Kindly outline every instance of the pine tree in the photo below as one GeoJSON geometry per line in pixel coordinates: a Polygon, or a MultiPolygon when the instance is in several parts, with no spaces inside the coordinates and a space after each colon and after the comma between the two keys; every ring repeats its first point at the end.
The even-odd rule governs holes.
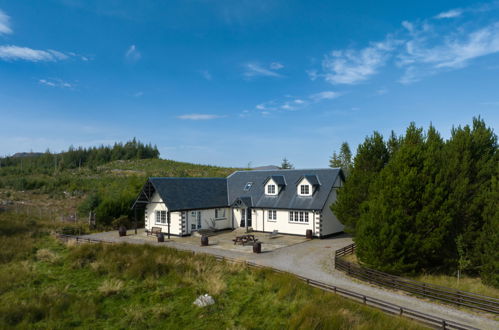
{"type": "Polygon", "coordinates": [[[368,198],[369,187],[375,178],[388,161],[388,151],[380,133],[374,132],[372,136],[366,138],[363,144],[359,145],[353,164],[344,186],[339,190],[336,203],[330,207],[343,225],[345,225],[345,231],[355,234],[355,228],[361,212],[368,198]]]}
{"type": "Polygon", "coordinates": [[[281,169],[292,169],[294,168],[292,163],[290,163],[286,157],[284,158],[283,159],[283,160],[281,164],[281,169]]]}
{"type": "Polygon", "coordinates": [[[341,146],[339,156],[335,151],[330,159],[330,164],[328,165],[332,168],[336,168],[340,167],[344,171],[345,175],[348,175],[351,169],[352,165],[352,154],[349,146],[347,142],[343,142],[341,146]]]}

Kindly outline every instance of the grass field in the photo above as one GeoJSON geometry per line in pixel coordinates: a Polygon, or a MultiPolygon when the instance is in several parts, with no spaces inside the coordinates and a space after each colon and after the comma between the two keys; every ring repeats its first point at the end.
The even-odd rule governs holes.
{"type": "MultiPolygon", "coordinates": [[[[456,276],[442,275],[426,274],[412,277],[407,277],[415,280],[427,283],[443,286],[449,288],[455,289],[487,296],[499,299],[499,289],[490,286],[484,285],[479,277],[466,277],[468,276],[461,277],[459,281],[456,276]]],[[[353,255],[348,255],[342,258],[345,260],[352,263],[359,263],[357,258],[355,254],[351,254],[353,255]]]]}
{"type": "Polygon", "coordinates": [[[402,318],[389,316],[379,311],[308,286],[291,276],[270,271],[249,269],[241,265],[219,262],[212,257],[195,255],[162,247],[122,245],[91,245],[69,246],[59,243],[47,233],[54,228],[55,224],[36,221],[17,215],[2,213],[0,217],[0,328],[36,328],[65,329],[69,327],[96,328],[165,328],[212,329],[229,328],[248,329],[252,328],[269,329],[417,329],[422,328],[419,324],[402,318]],[[192,304],[196,297],[205,293],[213,294],[216,304],[201,309],[192,304]]]}

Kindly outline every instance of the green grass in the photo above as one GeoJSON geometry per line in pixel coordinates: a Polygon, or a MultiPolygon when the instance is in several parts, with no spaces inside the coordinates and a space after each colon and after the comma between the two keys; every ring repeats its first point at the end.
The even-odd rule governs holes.
{"type": "Polygon", "coordinates": [[[127,245],[91,245],[67,246],[56,241],[47,232],[54,229],[39,222],[30,222],[8,214],[0,214],[0,251],[4,251],[0,260],[0,328],[36,328],[65,329],[70,327],[93,328],[155,328],[220,329],[224,328],[293,329],[421,329],[420,324],[401,318],[387,315],[377,310],[306,285],[290,275],[275,273],[269,270],[259,270],[249,269],[239,264],[219,262],[212,257],[192,254],[162,247],[127,245]],[[205,293],[213,295],[216,303],[203,309],[192,304],[196,297],[205,293]],[[7,247],[15,241],[19,241],[15,246],[7,247]]]}
{"type": "MultiPolygon", "coordinates": [[[[448,288],[474,293],[499,299],[499,289],[483,284],[479,277],[466,277],[468,276],[461,277],[459,281],[456,276],[451,276],[443,274],[425,274],[408,278],[423,282],[442,286],[448,288]]],[[[344,260],[355,264],[360,264],[355,254],[351,254],[343,257],[344,260]]]]}
{"type": "Polygon", "coordinates": [[[476,277],[469,277],[465,276],[460,278],[458,282],[457,276],[439,275],[421,275],[416,277],[413,277],[413,279],[423,282],[443,286],[449,288],[465,291],[478,294],[487,296],[499,299],[499,289],[494,288],[483,284],[480,278],[476,277]]]}

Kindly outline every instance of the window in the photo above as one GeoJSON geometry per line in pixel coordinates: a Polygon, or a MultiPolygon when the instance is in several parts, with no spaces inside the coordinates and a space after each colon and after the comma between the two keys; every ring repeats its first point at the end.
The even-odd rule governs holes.
{"type": "Polygon", "coordinates": [[[156,211],[156,224],[166,224],[167,216],[167,212],[165,211],[156,211]]]}
{"type": "Polygon", "coordinates": [[[301,195],[309,195],[310,192],[309,189],[310,188],[309,185],[301,185],[300,187],[300,191],[301,195]]]}
{"type": "Polygon", "coordinates": [[[245,221],[246,215],[246,209],[241,209],[241,221],[245,221]]]}
{"type": "Polygon", "coordinates": [[[268,221],[276,221],[277,219],[276,214],[276,210],[269,210],[268,213],[268,221]]]}
{"type": "Polygon", "coordinates": [[[276,192],[276,186],[272,184],[269,184],[267,187],[267,194],[275,194],[276,192]]]}
{"type": "Polygon", "coordinates": [[[218,219],[224,219],[226,217],[225,214],[225,209],[223,208],[218,208],[216,209],[215,210],[215,218],[218,219]]]}
{"type": "Polygon", "coordinates": [[[249,191],[252,186],[253,182],[250,182],[246,183],[245,188],[244,186],[244,191],[249,191]]]}
{"type": "Polygon", "coordinates": [[[308,224],[309,222],[309,212],[303,211],[290,211],[289,214],[289,222],[295,223],[299,223],[308,224]]]}

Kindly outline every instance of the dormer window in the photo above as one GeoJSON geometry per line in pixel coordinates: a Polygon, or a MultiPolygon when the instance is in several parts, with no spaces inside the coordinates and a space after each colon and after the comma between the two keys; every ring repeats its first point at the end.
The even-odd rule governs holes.
{"type": "Polygon", "coordinates": [[[304,185],[300,185],[300,189],[301,195],[309,195],[310,193],[310,186],[306,184],[302,184],[304,185]]]}
{"type": "Polygon", "coordinates": [[[271,184],[267,185],[267,194],[272,195],[274,195],[276,192],[276,186],[274,184],[271,184]]]}

